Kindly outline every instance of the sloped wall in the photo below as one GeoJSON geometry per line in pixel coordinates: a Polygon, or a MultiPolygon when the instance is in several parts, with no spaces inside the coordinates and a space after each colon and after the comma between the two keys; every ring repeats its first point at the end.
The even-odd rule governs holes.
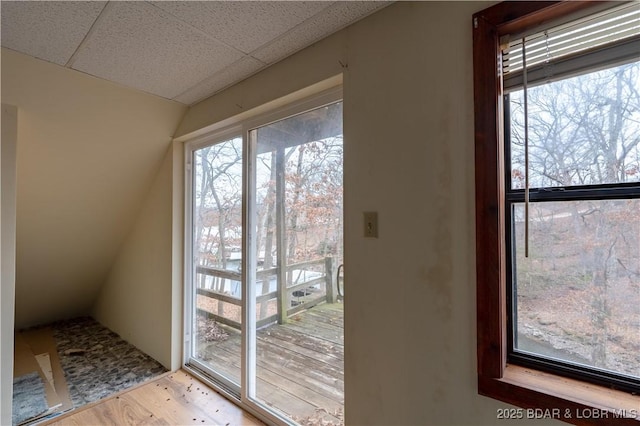
{"type": "MultiPolygon", "coordinates": [[[[104,284],[101,288],[92,312],[94,318],[163,364],[167,368],[172,368],[171,351],[171,336],[173,312],[172,293],[172,255],[171,251],[172,239],[172,169],[173,151],[171,147],[167,152],[157,175],[130,232],[121,247],[104,284]]],[[[182,262],[181,256],[175,261],[182,262]]]]}
{"type": "Polygon", "coordinates": [[[129,89],[2,48],[2,102],[16,105],[21,111],[18,133],[16,315],[16,327],[20,328],[69,317],[88,314],[125,238],[133,224],[165,155],[174,132],[186,109],[183,105],[129,89]]]}

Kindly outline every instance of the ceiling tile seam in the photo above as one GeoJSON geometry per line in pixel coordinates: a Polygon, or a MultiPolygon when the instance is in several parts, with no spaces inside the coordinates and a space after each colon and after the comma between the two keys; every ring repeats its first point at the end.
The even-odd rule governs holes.
{"type": "MultiPolygon", "coordinates": [[[[288,30],[270,41],[264,44],[250,52],[249,55],[255,58],[254,54],[276,43],[290,34],[299,28],[304,26],[310,21],[325,13],[329,9],[334,7],[337,2],[334,1],[319,11],[308,18],[307,18],[288,30]]],[[[287,55],[287,57],[292,55],[305,48],[309,46],[304,46],[287,55]]],[[[324,36],[314,41],[314,43],[320,40],[333,34],[333,33],[324,36]]]]}
{"type": "MultiPolygon", "coordinates": [[[[194,84],[190,87],[185,90],[172,98],[170,99],[174,100],[180,97],[190,91],[195,87],[201,84],[210,79],[217,74],[221,74],[235,65],[239,62],[246,58],[250,58],[261,63],[262,65],[259,69],[250,75],[245,78],[247,78],[256,73],[262,70],[270,64],[265,62],[250,55],[244,54],[242,58],[238,60],[233,62],[215,73],[208,76],[194,84]]],[[[223,88],[213,93],[206,95],[205,98],[210,96],[223,90],[232,85],[236,84],[237,82],[226,86],[223,88]]]]}
{"type": "Polygon", "coordinates": [[[111,1],[107,1],[102,9],[81,41],[76,48],[74,52],[70,57],[64,66],[68,68],[73,68],[73,64],[74,64],[78,55],[81,50],[86,44],[90,38],[93,34],[97,25],[100,21],[104,19],[103,16],[105,16],[107,12],[109,7],[110,9],[111,1]]]}
{"type": "MultiPolygon", "coordinates": [[[[204,100],[222,92],[227,89],[240,83],[246,80],[264,70],[267,66],[264,66],[249,74],[244,77],[240,80],[230,83],[212,92],[197,98],[195,101],[189,103],[189,106],[192,106],[204,100]]],[[[177,102],[181,102],[175,99],[171,99],[177,102]]]]}
{"type": "MultiPolygon", "coordinates": [[[[286,37],[290,33],[294,31],[299,27],[305,25],[309,21],[326,12],[330,9],[335,6],[337,2],[333,2],[315,14],[306,19],[279,36],[269,42],[264,44],[250,53],[243,56],[245,57],[249,57],[265,65],[264,66],[248,75],[241,80],[227,85],[194,101],[189,104],[191,106],[201,101],[225,90],[230,87],[243,81],[262,71],[267,67],[273,65],[273,63],[267,63],[253,55],[256,54],[255,53],[277,42],[282,38],[286,37]]],[[[175,100],[188,92],[200,84],[211,78],[213,76],[209,76],[189,88],[173,98],[171,99],[175,100]]],[[[354,22],[342,26],[337,30],[329,34],[320,37],[313,42],[313,44],[345,28],[354,23],[354,22]]],[[[381,1],[381,6],[372,10],[371,12],[361,17],[363,18],[376,12],[392,2],[387,2],[381,1]]],[[[303,46],[288,54],[282,61],[309,46],[303,46]]],[[[219,71],[221,73],[235,64],[235,62],[219,71]]]]}
{"type": "MultiPolygon", "coordinates": [[[[361,15],[354,21],[347,22],[328,34],[322,35],[309,44],[296,49],[287,55],[287,56],[280,59],[275,62],[276,63],[287,58],[312,45],[334,34],[379,11],[393,2],[394,1],[381,1],[375,0],[374,3],[380,3],[381,5],[363,15],[361,15]]],[[[284,38],[299,27],[303,25],[308,21],[321,15],[334,6],[339,2],[333,2],[333,3],[294,27],[271,41],[261,46],[253,51],[249,54],[252,57],[260,51],[267,48],[273,44],[284,38]]]]}
{"type": "MultiPolygon", "coordinates": [[[[149,92],[139,88],[119,82],[114,81],[100,76],[95,75],[81,69],[71,68],[70,70],[73,72],[77,72],[82,74],[93,79],[101,80],[102,81],[125,89],[134,91],[138,93],[164,100],[165,101],[176,102],[182,105],[189,106],[183,102],[178,101],[172,98],[168,98],[155,93],[149,92]]],[[[42,61],[51,63],[51,62],[38,58],[34,58],[34,59],[42,61]]],[[[23,54],[25,53],[19,52],[17,52],[23,54]]],[[[58,64],[53,64],[58,66],[58,64]]]]}
{"type": "Polygon", "coordinates": [[[240,53],[244,56],[248,53],[226,43],[202,30],[187,22],[175,15],[163,9],[148,1],[144,2],[157,9],[162,13],[171,19],[180,23],[187,26],[193,30],[204,36],[210,40],[214,41],[219,44],[240,53]]]}

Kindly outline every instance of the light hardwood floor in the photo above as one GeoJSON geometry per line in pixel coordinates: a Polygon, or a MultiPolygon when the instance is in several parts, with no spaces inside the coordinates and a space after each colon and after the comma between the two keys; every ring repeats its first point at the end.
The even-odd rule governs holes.
{"type": "Polygon", "coordinates": [[[132,389],[78,409],[44,423],[49,426],[70,425],[79,425],[83,426],[96,425],[219,425],[227,426],[244,425],[264,425],[261,421],[247,413],[183,370],[169,373],[132,389]]]}

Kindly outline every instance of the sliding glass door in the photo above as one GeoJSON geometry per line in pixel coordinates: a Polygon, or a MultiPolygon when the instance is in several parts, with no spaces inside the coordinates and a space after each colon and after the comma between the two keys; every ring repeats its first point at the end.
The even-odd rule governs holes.
{"type": "Polygon", "coordinates": [[[343,183],[342,105],[335,92],[252,121],[187,145],[188,201],[186,339],[185,364],[206,376],[248,408],[272,421],[308,423],[317,420],[329,424],[342,424],[344,393],[344,371],[343,294],[338,287],[338,272],[343,264],[343,183]]]}
{"type": "Polygon", "coordinates": [[[190,351],[191,361],[207,372],[214,375],[221,383],[238,392],[241,381],[241,338],[243,299],[241,271],[242,253],[242,169],[243,139],[238,135],[192,151],[191,229],[190,284],[190,317],[188,321],[191,334],[190,351]]]}
{"type": "Polygon", "coordinates": [[[343,139],[342,134],[342,103],[335,103],[259,127],[250,133],[253,174],[256,189],[250,193],[255,210],[250,217],[256,237],[255,278],[256,289],[253,301],[256,308],[255,329],[250,347],[256,350],[249,358],[256,379],[254,392],[249,397],[289,418],[306,423],[315,419],[331,420],[335,425],[342,416],[344,383],[343,378],[343,304],[338,304],[337,269],[342,262],[343,139]]]}

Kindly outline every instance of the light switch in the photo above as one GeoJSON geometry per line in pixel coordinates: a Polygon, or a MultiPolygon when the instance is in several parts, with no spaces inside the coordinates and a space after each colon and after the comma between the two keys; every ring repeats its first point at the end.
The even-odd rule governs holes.
{"type": "Polygon", "coordinates": [[[369,238],[378,238],[378,217],[377,212],[363,212],[364,222],[364,237],[369,238]]]}

